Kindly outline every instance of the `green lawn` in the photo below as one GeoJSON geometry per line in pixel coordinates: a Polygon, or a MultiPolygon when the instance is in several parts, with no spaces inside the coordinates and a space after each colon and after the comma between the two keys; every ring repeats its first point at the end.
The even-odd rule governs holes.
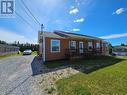
{"type": "Polygon", "coordinates": [[[32,54],[32,55],[37,56],[37,51],[33,51],[32,54]]]}
{"type": "Polygon", "coordinates": [[[23,54],[12,53],[10,54],[8,54],[0,56],[0,59],[6,58],[14,56],[21,56],[23,54]]]}
{"type": "MultiPolygon", "coordinates": [[[[11,57],[16,56],[22,56],[23,55],[22,52],[20,54],[14,53],[8,54],[1,56],[0,55],[0,59],[11,57]]],[[[37,55],[37,51],[33,51],[32,54],[32,55],[36,56],[37,55]]]]}
{"type": "MultiPolygon", "coordinates": [[[[75,67],[78,66],[82,67],[82,70],[77,74],[67,78],[60,80],[56,82],[56,85],[58,89],[59,95],[127,95],[127,57],[96,57],[98,58],[93,58],[89,59],[74,61],[65,61],[65,63],[68,62],[72,67],[75,66],[75,67]]],[[[48,68],[49,67],[52,68],[62,66],[57,64],[59,63],[60,65],[61,63],[64,64],[64,62],[63,60],[60,64],[59,62],[61,61],[57,61],[53,62],[56,64],[52,65],[49,64],[51,64],[50,62],[46,64],[48,68]]],[[[76,69],[78,68],[73,68],[76,69]]]]}

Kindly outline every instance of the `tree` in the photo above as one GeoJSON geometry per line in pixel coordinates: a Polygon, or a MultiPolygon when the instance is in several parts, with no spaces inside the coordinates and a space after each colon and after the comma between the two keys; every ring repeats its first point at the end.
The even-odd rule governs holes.
{"type": "Polygon", "coordinates": [[[4,41],[1,41],[0,39],[0,44],[8,44],[4,41]]]}
{"type": "MultiPolygon", "coordinates": [[[[31,49],[33,51],[38,51],[39,47],[39,45],[37,44],[29,44],[31,43],[20,44],[20,42],[19,41],[15,41],[11,44],[8,45],[17,46],[18,46],[20,51],[22,52],[26,49],[31,49]]],[[[0,39],[0,44],[8,44],[8,43],[4,41],[1,41],[0,39]]]]}
{"type": "Polygon", "coordinates": [[[111,43],[109,45],[109,54],[112,54],[112,49],[113,47],[111,43]]]}
{"type": "Polygon", "coordinates": [[[123,43],[121,43],[121,46],[125,46],[125,44],[123,43]]]}
{"type": "Polygon", "coordinates": [[[19,40],[17,43],[17,46],[21,45],[20,44],[19,40]]]}

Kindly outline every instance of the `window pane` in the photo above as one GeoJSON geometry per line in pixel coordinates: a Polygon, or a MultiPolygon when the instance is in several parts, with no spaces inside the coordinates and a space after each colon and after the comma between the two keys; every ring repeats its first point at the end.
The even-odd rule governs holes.
{"type": "Polygon", "coordinates": [[[51,44],[52,48],[51,46],[51,52],[59,52],[60,50],[60,40],[51,40],[51,44]]]}
{"type": "Polygon", "coordinates": [[[71,49],[76,49],[76,41],[71,41],[70,46],[71,49]]]}
{"type": "Polygon", "coordinates": [[[100,43],[96,43],[96,47],[99,48],[100,48],[100,43]]]}
{"type": "Polygon", "coordinates": [[[52,42],[52,46],[59,46],[59,41],[57,40],[53,40],[52,42]]]}
{"type": "Polygon", "coordinates": [[[93,48],[93,46],[92,42],[88,42],[88,47],[89,49],[93,48]]]}
{"type": "Polygon", "coordinates": [[[59,51],[59,47],[52,47],[52,51],[59,51]]]}

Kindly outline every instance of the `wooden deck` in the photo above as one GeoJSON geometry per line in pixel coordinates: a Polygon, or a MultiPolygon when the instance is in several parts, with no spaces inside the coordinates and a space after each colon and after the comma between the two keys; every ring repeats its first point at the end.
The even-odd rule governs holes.
{"type": "Polygon", "coordinates": [[[93,56],[97,56],[102,55],[102,49],[100,48],[94,48],[92,49],[66,49],[66,57],[69,59],[74,59],[88,57],[93,56]]]}

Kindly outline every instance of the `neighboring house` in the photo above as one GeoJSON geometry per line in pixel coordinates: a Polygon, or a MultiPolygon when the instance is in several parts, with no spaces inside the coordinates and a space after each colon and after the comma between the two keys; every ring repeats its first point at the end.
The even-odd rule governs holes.
{"type": "Polygon", "coordinates": [[[116,56],[127,56],[127,46],[114,46],[112,50],[112,54],[116,56]]]}
{"type": "Polygon", "coordinates": [[[103,39],[95,37],[84,35],[74,33],[59,31],[55,31],[53,32],[43,32],[44,34],[45,39],[44,40],[45,40],[44,44],[42,44],[43,40],[42,41],[42,32],[38,32],[39,49],[39,54],[44,56],[43,59],[45,61],[57,60],[62,59],[68,58],[83,57],[89,55],[107,55],[108,53],[108,43],[103,40],[103,39]],[[45,48],[42,48],[43,47],[45,48]],[[43,52],[44,51],[46,52],[43,52]]]}
{"type": "Polygon", "coordinates": [[[14,53],[19,51],[19,47],[7,45],[0,44],[0,56],[3,55],[9,54],[10,53],[14,53]]]}

